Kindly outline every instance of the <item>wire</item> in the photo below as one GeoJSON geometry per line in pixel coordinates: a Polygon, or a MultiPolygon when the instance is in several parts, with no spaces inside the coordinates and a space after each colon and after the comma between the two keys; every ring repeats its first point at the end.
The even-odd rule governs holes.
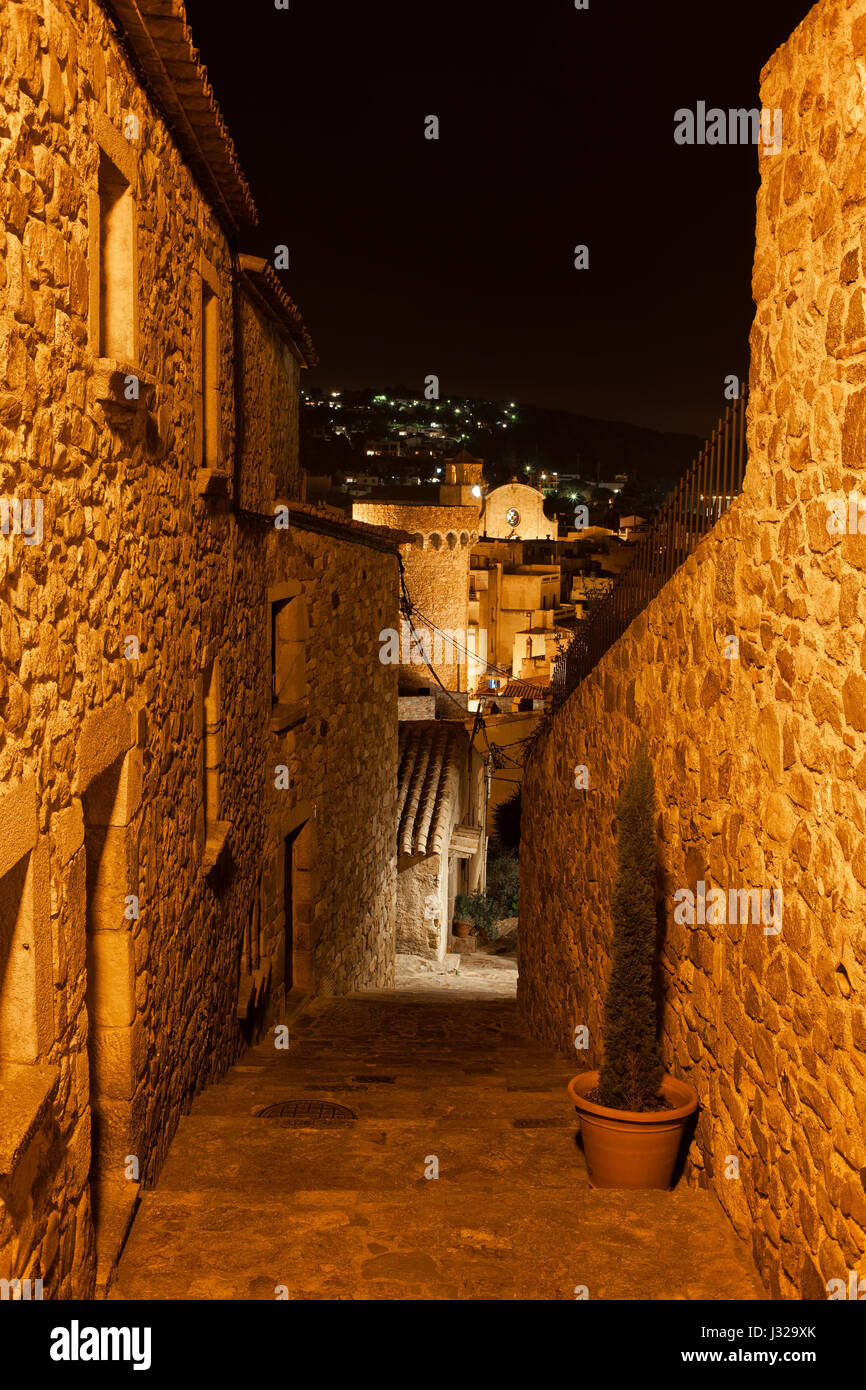
{"type": "MultiPolygon", "coordinates": [[[[436,671],[424,654],[423,642],[412,620],[414,613],[434,631],[445,637],[446,633],[415,605],[408,590],[402,556],[398,554],[401,594],[399,609],[407,621],[411,633],[418,641],[416,648],[419,652],[422,664],[428,669],[442,690],[466,719],[470,713],[447,689],[436,671]]],[[[490,743],[480,704],[476,711],[470,738],[470,748],[474,746],[478,733],[482,733],[488,754],[484,759],[485,770],[491,764],[495,773],[502,775],[502,768],[508,763],[522,771],[525,763],[516,760],[506,753],[501,745],[490,743]]],[[[471,654],[450,636],[450,643],[468,659],[470,655],[475,659],[475,653],[471,654]]],[[[491,669],[511,680],[513,674],[487,662],[486,669],[491,669]]],[[[529,740],[518,740],[519,745],[524,746],[529,740]]],[[[496,699],[496,692],[489,692],[492,699],[496,699]]],[[[520,780],[512,776],[513,781],[520,780]]]]}

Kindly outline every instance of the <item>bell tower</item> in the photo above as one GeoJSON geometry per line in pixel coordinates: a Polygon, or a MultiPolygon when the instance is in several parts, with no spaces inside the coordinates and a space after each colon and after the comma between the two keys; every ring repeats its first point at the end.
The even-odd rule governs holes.
{"type": "Polygon", "coordinates": [[[480,509],[482,502],[483,474],[483,460],[475,458],[464,449],[453,458],[446,460],[445,467],[445,480],[439,486],[439,500],[442,505],[474,506],[480,509]]]}

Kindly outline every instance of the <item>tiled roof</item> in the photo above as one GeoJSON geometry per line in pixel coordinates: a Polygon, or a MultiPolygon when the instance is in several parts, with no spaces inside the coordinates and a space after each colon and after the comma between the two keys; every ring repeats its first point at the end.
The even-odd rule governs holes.
{"type": "Polygon", "coordinates": [[[490,693],[495,699],[497,695],[506,698],[523,698],[542,699],[550,692],[550,684],[536,683],[517,679],[513,679],[508,681],[502,690],[490,693]]]}
{"type": "Polygon", "coordinates": [[[441,853],[447,849],[453,815],[460,792],[461,766],[468,750],[468,736],[461,724],[445,721],[413,721],[399,726],[398,823],[398,851],[409,855],[441,853]]]}
{"type": "Polygon", "coordinates": [[[254,228],[258,222],[258,215],[231,138],[191,34],[182,0],[99,0],[103,8],[116,24],[141,78],[162,113],[189,166],[218,215],[232,230],[254,228]]]}
{"type": "Polygon", "coordinates": [[[301,355],[306,366],[311,367],[317,364],[318,358],[308,331],[300,312],[283,285],[273,266],[263,258],[242,254],[239,258],[240,267],[246,280],[270,313],[288,333],[301,355]]]}

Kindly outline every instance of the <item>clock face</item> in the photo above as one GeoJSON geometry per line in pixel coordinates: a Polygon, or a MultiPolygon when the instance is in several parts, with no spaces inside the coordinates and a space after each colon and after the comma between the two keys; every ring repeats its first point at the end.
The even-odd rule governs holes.
{"type": "Polygon", "coordinates": [[[513,528],[517,526],[520,520],[520,514],[515,508],[511,508],[506,514],[506,520],[509,526],[513,528]]]}

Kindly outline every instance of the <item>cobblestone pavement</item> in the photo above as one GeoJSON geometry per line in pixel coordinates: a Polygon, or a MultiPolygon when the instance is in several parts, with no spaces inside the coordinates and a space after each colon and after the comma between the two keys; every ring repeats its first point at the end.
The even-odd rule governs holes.
{"type": "MultiPolygon", "coordinates": [[[[155,1189],[144,1194],[110,1298],[274,1300],[282,1286],[294,1300],[573,1300],[582,1285],[591,1299],[705,1299],[765,1297],[749,1258],[710,1193],[681,1186],[670,1193],[591,1192],[564,1084],[575,1067],[525,1037],[512,998],[474,997],[470,970],[459,985],[416,985],[411,976],[395,991],[310,1001],[291,1027],[291,1048],[279,1052],[271,1039],[251,1051],[222,1081],[202,1092],[181,1124],[155,1189]],[[358,1118],[346,1128],[305,1129],[256,1114],[262,1107],[286,1101],[347,1106],[358,1118]]],[[[476,972],[510,974],[494,961],[476,972]]]]}
{"type": "Polygon", "coordinates": [[[448,993],[463,997],[515,999],[518,975],[516,958],[512,955],[501,956],[483,951],[472,954],[447,956],[444,962],[436,962],[414,955],[397,955],[396,988],[401,993],[448,993]]]}

